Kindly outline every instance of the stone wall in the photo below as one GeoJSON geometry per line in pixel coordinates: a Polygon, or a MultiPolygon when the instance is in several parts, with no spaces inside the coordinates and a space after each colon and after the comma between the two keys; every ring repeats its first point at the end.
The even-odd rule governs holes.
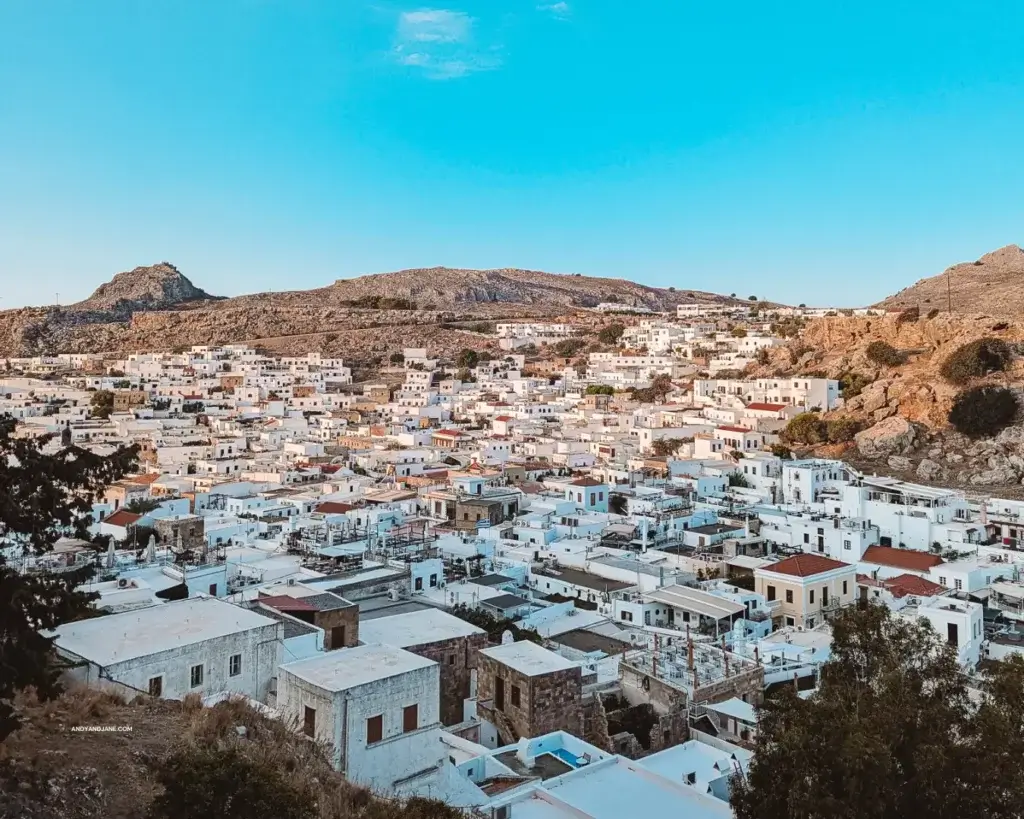
{"type": "Polygon", "coordinates": [[[582,670],[578,667],[541,675],[528,676],[482,654],[479,659],[478,680],[478,699],[491,704],[484,707],[485,711],[501,711],[502,717],[495,716],[492,721],[499,727],[503,741],[513,742],[522,737],[532,737],[559,730],[579,736],[582,731],[582,670]],[[496,680],[499,676],[504,682],[504,708],[498,709],[495,700],[496,680]],[[516,698],[514,691],[518,692],[518,706],[513,704],[516,698]]]}
{"type": "Polygon", "coordinates": [[[405,650],[439,663],[441,686],[441,721],[446,725],[454,725],[463,722],[463,703],[470,695],[472,672],[478,665],[478,651],[489,645],[486,633],[455,638],[417,646],[407,646],[405,650]]]}
{"type": "Polygon", "coordinates": [[[314,616],[314,625],[324,630],[324,648],[328,651],[342,648],[353,647],[359,644],[359,607],[355,605],[349,605],[341,608],[316,612],[314,616]],[[343,636],[339,643],[335,645],[335,637],[334,628],[339,626],[344,628],[343,636]]]}

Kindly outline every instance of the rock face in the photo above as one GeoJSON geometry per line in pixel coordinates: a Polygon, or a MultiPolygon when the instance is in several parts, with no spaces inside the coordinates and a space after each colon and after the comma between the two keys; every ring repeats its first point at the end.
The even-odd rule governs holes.
{"type": "MultiPolygon", "coordinates": [[[[392,333],[393,349],[434,342],[426,331],[452,321],[488,318],[535,318],[559,316],[604,302],[669,311],[682,302],[741,303],[737,300],[701,291],[652,288],[628,281],[510,269],[480,271],[432,268],[358,277],[318,289],[257,294],[217,300],[195,286],[171,264],[163,263],[120,273],[82,302],[59,308],[28,308],[0,312],[0,357],[15,357],[64,352],[117,352],[172,349],[184,345],[293,339],[300,353],[316,347],[316,335],[349,333],[385,326],[402,326],[402,332],[392,333]],[[397,315],[395,299],[412,304],[397,315]]],[[[349,354],[352,349],[339,346],[320,351],[334,354],[349,354]]],[[[602,321],[601,315],[589,312],[582,321],[602,321]]]]}
{"type": "Polygon", "coordinates": [[[73,311],[106,311],[118,314],[130,314],[136,311],[168,309],[190,302],[210,300],[215,298],[197,287],[170,263],[163,262],[156,265],[136,268],[116,274],[111,281],[100,285],[89,298],[64,308],[73,311]]]}
{"type": "Polygon", "coordinates": [[[858,451],[863,458],[889,458],[893,456],[900,456],[912,449],[916,438],[916,430],[910,422],[900,416],[894,416],[881,421],[856,435],[854,440],[858,451]]]}
{"type": "Polygon", "coordinates": [[[878,306],[890,309],[917,307],[924,313],[933,307],[946,311],[951,305],[953,312],[968,313],[982,312],[994,316],[1018,317],[1024,307],[1024,251],[1016,245],[1010,245],[986,254],[976,261],[954,265],[939,275],[924,279],[884,300],[878,306]]]}

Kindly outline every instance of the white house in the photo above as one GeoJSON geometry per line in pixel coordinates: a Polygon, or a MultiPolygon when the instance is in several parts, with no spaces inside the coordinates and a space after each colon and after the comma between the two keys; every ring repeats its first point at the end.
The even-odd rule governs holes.
{"type": "Polygon", "coordinates": [[[384,793],[414,788],[417,782],[438,776],[446,759],[440,739],[440,675],[437,663],[396,647],[380,645],[363,645],[284,665],[280,669],[278,706],[284,717],[301,726],[304,733],[332,747],[332,765],[349,779],[384,793]]]}
{"type": "Polygon", "coordinates": [[[284,626],[278,621],[212,597],[197,597],[58,626],[52,633],[59,656],[75,664],[67,677],[84,684],[115,687],[131,696],[138,693],[169,699],[180,699],[190,693],[211,694],[226,692],[265,701],[281,660],[284,626]]]}

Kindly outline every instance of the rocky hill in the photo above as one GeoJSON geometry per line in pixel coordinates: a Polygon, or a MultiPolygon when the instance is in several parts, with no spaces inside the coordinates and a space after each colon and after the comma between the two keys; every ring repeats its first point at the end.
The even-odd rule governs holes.
{"type": "Polygon", "coordinates": [[[63,352],[124,352],[173,349],[194,344],[271,341],[280,350],[288,349],[288,338],[298,339],[305,347],[333,354],[353,354],[351,333],[376,328],[392,328],[391,341],[398,347],[426,343],[428,331],[459,320],[559,316],[607,302],[656,310],[670,310],[685,301],[730,301],[734,299],[698,291],[654,288],[619,279],[607,279],[511,269],[481,271],[434,268],[364,276],[312,290],[264,293],[217,300],[198,288],[169,263],[122,272],[83,302],[57,308],[27,308],[0,312],[0,357],[16,357],[63,352]],[[335,340],[326,346],[321,344],[328,335],[335,340]]]}
{"type": "Polygon", "coordinates": [[[382,297],[405,298],[420,304],[453,304],[501,302],[522,304],[553,305],[564,307],[593,307],[603,302],[617,302],[625,306],[642,307],[657,311],[671,310],[679,303],[697,301],[735,301],[731,299],[699,291],[656,288],[621,279],[609,279],[576,275],[560,275],[537,271],[518,269],[471,270],[434,267],[363,276],[335,282],[331,289],[342,299],[356,301],[382,297]]]}
{"type": "Polygon", "coordinates": [[[70,305],[66,309],[73,312],[93,311],[129,315],[137,311],[169,309],[191,302],[211,300],[215,298],[197,287],[175,267],[166,261],[155,265],[135,268],[115,275],[110,281],[99,286],[90,297],[80,302],[70,305]]]}
{"type": "Polygon", "coordinates": [[[892,313],[883,317],[830,317],[809,322],[801,338],[771,351],[768,361],[751,372],[760,377],[802,374],[826,376],[844,381],[845,405],[830,416],[853,417],[864,430],[847,445],[817,447],[817,454],[846,457],[861,468],[894,474],[907,479],[971,488],[986,486],[1004,496],[1021,496],[1024,477],[1024,426],[1010,426],[994,439],[970,440],[952,430],[946,418],[961,387],[948,383],[939,372],[945,359],[962,345],[984,338],[999,338],[1017,352],[1007,369],[969,382],[969,386],[992,383],[1019,390],[1024,384],[1024,324],[982,315],[923,315],[916,319],[892,313]],[[885,342],[898,350],[901,362],[890,367],[873,362],[867,349],[875,342],[885,342]]]}
{"type": "Polygon", "coordinates": [[[1024,251],[1018,245],[1010,245],[986,254],[976,261],[954,265],[939,275],[923,279],[880,302],[877,306],[889,309],[916,307],[924,314],[933,309],[945,311],[951,306],[953,311],[961,314],[982,313],[993,316],[1017,317],[1024,309],[1024,251]]]}

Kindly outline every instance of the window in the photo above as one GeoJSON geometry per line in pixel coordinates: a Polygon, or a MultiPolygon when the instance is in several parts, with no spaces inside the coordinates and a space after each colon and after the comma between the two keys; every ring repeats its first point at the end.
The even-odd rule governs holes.
{"type": "Polygon", "coordinates": [[[851,548],[851,541],[849,540],[845,540],[844,539],[843,544],[845,550],[850,550],[851,548]]]}
{"type": "Polygon", "coordinates": [[[366,719],[366,723],[367,745],[379,742],[383,739],[383,719],[382,714],[366,719]]]}
{"type": "Polygon", "coordinates": [[[786,626],[791,626],[795,625],[795,621],[793,617],[787,617],[786,616],[785,621],[786,626]]]}
{"type": "Polygon", "coordinates": [[[955,590],[959,591],[962,590],[962,580],[957,578],[954,582],[955,590]]]}
{"type": "Polygon", "coordinates": [[[842,592],[844,595],[847,594],[848,590],[848,583],[847,581],[843,581],[842,586],[842,592]]]}
{"type": "MultiPolygon", "coordinates": [[[[217,585],[218,584],[214,583],[209,585],[208,593],[212,596],[217,596],[217,585]]],[[[219,543],[219,538],[218,541],[219,543]]]]}
{"type": "Polygon", "coordinates": [[[233,677],[241,675],[242,654],[230,655],[229,662],[229,676],[233,677]]]}
{"type": "Polygon", "coordinates": [[[821,602],[822,606],[828,606],[828,587],[823,587],[821,591],[821,602]]]}
{"type": "Polygon", "coordinates": [[[197,687],[203,684],[204,669],[204,665],[200,664],[191,667],[191,687],[197,687]]]}
{"type": "Polygon", "coordinates": [[[776,590],[774,586],[768,585],[766,588],[766,597],[768,601],[774,601],[776,598],[776,590]]]}
{"type": "Polygon", "coordinates": [[[815,621],[813,617],[812,618],[808,618],[807,623],[807,627],[809,628],[813,628],[815,623],[815,621]]]}
{"type": "Polygon", "coordinates": [[[625,611],[620,611],[620,619],[627,622],[633,622],[633,616],[631,612],[625,611]]]}
{"type": "Polygon", "coordinates": [[[813,589],[809,591],[809,602],[810,604],[814,604],[815,594],[814,596],[814,591],[813,589]]]}
{"type": "Polygon", "coordinates": [[[414,590],[419,591],[423,589],[423,581],[422,577],[416,577],[414,583],[414,590]]]}
{"type": "Polygon", "coordinates": [[[803,542],[805,543],[809,543],[810,541],[810,537],[809,533],[804,533],[803,536],[803,542]]]}
{"type": "Polygon", "coordinates": [[[303,733],[307,736],[311,737],[315,736],[316,718],[316,710],[305,705],[303,713],[303,733]]]}
{"type": "Polygon", "coordinates": [[[438,584],[438,577],[436,573],[430,575],[429,582],[430,587],[436,587],[438,584]]]}
{"type": "Polygon", "coordinates": [[[418,704],[413,704],[403,708],[403,731],[407,733],[418,729],[418,704]]]}
{"type": "Polygon", "coordinates": [[[162,676],[157,676],[149,679],[148,688],[148,692],[150,696],[158,698],[162,696],[162,676]]]}
{"type": "Polygon", "coordinates": [[[512,684],[510,692],[510,704],[515,707],[520,707],[521,700],[520,697],[521,695],[519,686],[513,685],[512,684]]]}
{"type": "Polygon", "coordinates": [[[788,588],[785,592],[785,601],[788,605],[793,603],[793,591],[788,588]]]}

